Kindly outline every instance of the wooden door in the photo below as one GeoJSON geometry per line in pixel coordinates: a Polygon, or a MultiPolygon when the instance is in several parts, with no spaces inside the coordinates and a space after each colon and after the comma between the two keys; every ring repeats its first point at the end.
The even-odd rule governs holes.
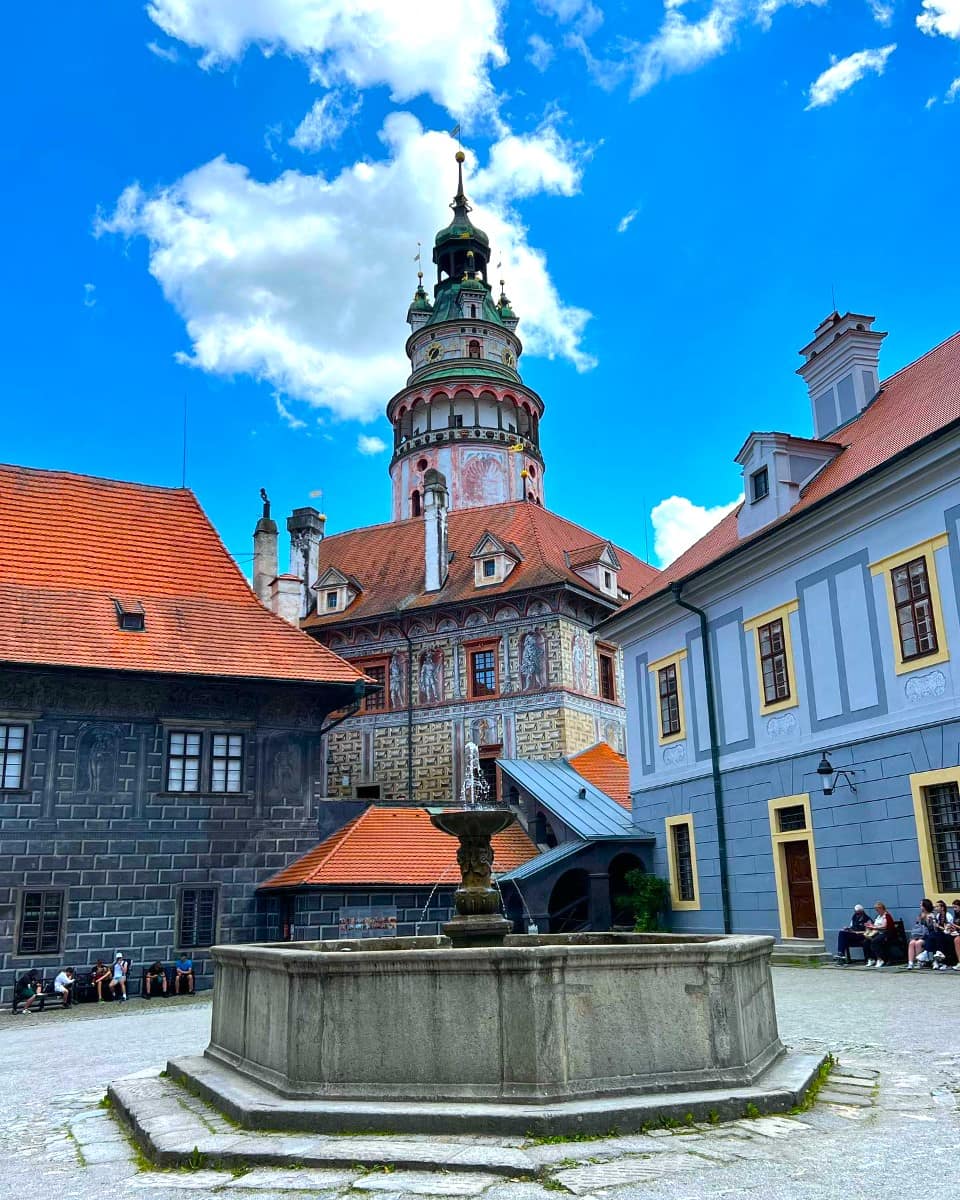
{"type": "Polygon", "coordinates": [[[783,842],[784,860],[791,916],[792,936],[799,938],[818,938],[818,929],[815,897],[809,846],[807,841],[783,842]]]}

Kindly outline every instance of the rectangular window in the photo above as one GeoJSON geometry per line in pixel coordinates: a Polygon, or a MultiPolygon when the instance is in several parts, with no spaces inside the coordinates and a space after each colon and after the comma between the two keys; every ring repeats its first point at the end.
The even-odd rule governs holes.
{"type": "Polygon", "coordinates": [[[684,902],[690,902],[695,900],[695,892],[693,880],[692,850],[690,836],[690,827],[686,824],[677,824],[672,827],[672,847],[677,884],[677,894],[679,899],[684,902]]]}
{"type": "Polygon", "coordinates": [[[483,574],[485,578],[491,578],[495,576],[496,572],[496,560],[491,558],[483,560],[483,574]]]}
{"type": "Polygon", "coordinates": [[[183,888],[180,893],[180,905],[178,925],[178,947],[185,949],[208,947],[214,943],[216,934],[218,892],[216,888],[183,888]]]}
{"type": "Polygon", "coordinates": [[[779,832],[783,833],[788,832],[801,831],[806,829],[806,811],[802,804],[784,807],[776,809],[779,832]]]}
{"type": "Polygon", "coordinates": [[[491,648],[472,651],[470,655],[470,669],[471,697],[482,697],[493,696],[497,694],[496,650],[491,648]]]}
{"type": "Polygon", "coordinates": [[[201,733],[185,731],[170,731],[168,743],[167,778],[167,791],[172,792],[196,792],[200,791],[201,733]]]}
{"type": "Polygon", "coordinates": [[[23,787],[27,729],[26,725],[12,724],[0,724],[0,789],[19,789],[23,787]]]}
{"type": "Polygon", "coordinates": [[[458,429],[463,427],[463,416],[460,414],[455,414],[452,418],[452,428],[458,429]]]}
{"type": "Polygon", "coordinates": [[[960,893],[960,787],[956,781],[949,781],[922,788],[929,826],[938,892],[949,894],[960,893]]]}
{"type": "Polygon", "coordinates": [[[362,708],[365,712],[385,710],[387,706],[386,686],[387,682],[387,668],[385,664],[372,664],[370,665],[362,665],[361,669],[376,683],[380,685],[379,690],[365,696],[362,708]]]}
{"type": "Polygon", "coordinates": [[[757,633],[764,701],[765,705],[774,704],[790,698],[790,684],[787,649],[782,618],[778,618],[768,623],[757,627],[757,633]]]}
{"type": "Polygon", "coordinates": [[[768,468],[765,466],[750,475],[751,502],[757,502],[765,498],[769,493],[769,475],[768,468]]]}
{"type": "Polygon", "coordinates": [[[604,652],[598,652],[598,675],[600,696],[604,699],[611,701],[616,701],[615,672],[614,656],[604,652]]]}
{"type": "Polygon", "coordinates": [[[500,747],[483,747],[480,752],[480,760],[479,764],[481,772],[489,790],[485,799],[491,802],[498,801],[498,781],[497,760],[500,754],[500,747]]]}
{"type": "Polygon", "coordinates": [[[326,592],[326,606],[328,610],[333,610],[337,608],[338,600],[338,592],[334,590],[326,592]]]}
{"type": "Polygon", "coordinates": [[[211,791],[216,792],[238,792],[242,791],[243,734],[213,734],[211,769],[211,791]]]}
{"type": "Polygon", "coordinates": [[[938,653],[939,649],[932,597],[925,556],[921,556],[893,569],[891,573],[897,624],[902,657],[904,661],[938,653]]]}
{"type": "Polygon", "coordinates": [[[679,702],[678,663],[671,663],[659,669],[657,673],[661,736],[665,738],[679,734],[682,728],[679,702]]]}
{"type": "Polygon", "coordinates": [[[693,814],[665,818],[666,853],[669,878],[671,906],[674,911],[692,911],[701,909],[693,814]]]}
{"type": "Polygon", "coordinates": [[[23,896],[17,945],[17,954],[24,955],[56,954],[60,952],[64,903],[64,891],[27,891],[23,896]]]}

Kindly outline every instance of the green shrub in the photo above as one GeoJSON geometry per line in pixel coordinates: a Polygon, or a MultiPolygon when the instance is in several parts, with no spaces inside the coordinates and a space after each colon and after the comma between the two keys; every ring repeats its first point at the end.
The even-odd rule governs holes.
{"type": "Polygon", "coordinates": [[[638,868],[627,873],[624,880],[630,892],[616,899],[617,905],[629,911],[635,919],[635,932],[653,932],[663,928],[660,918],[667,910],[670,892],[668,881],[638,868]]]}

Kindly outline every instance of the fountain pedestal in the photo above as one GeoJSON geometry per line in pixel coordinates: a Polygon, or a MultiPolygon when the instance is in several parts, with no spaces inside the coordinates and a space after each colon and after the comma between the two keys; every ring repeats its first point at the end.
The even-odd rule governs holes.
{"type": "Polygon", "coordinates": [[[475,808],[433,813],[430,817],[431,823],[442,832],[458,838],[460,844],[456,855],[462,878],[454,897],[456,916],[442,926],[443,932],[456,948],[502,946],[513,925],[502,914],[499,892],[492,882],[492,874],[494,854],[490,839],[513,823],[515,817],[511,810],[475,808]]]}

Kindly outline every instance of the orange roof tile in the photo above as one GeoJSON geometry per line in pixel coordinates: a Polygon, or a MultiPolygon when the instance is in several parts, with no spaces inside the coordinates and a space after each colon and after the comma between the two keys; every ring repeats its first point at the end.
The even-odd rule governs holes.
{"type": "Polygon", "coordinates": [[[6,531],[0,547],[0,662],[200,675],[351,684],[364,677],[352,666],[263,607],[229,555],[192,492],[0,464],[0,507],[6,531]],[[143,633],[119,629],[115,598],[131,609],[141,603],[146,616],[143,633]]]}
{"type": "MultiPolygon", "coordinates": [[[[513,592],[551,584],[568,583],[599,596],[604,595],[569,567],[565,554],[591,540],[602,547],[593,534],[532,502],[510,502],[490,506],[450,511],[448,518],[448,546],[454,556],[446,583],[438,593],[424,591],[424,535],[422,518],[376,525],[327,536],[320,545],[320,575],[331,566],[356,576],[365,591],[345,610],[334,614],[315,613],[303,623],[309,628],[396,611],[489,596],[505,596],[513,592]],[[505,544],[515,544],[523,558],[502,583],[477,588],[471,553],[488,531],[505,544]]],[[[624,590],[634,594],[657,577],[657,570],[621,548],[614,547],[622,565],[618,581],[624,590]]]]}
{"type": "Polygon", "coordinates": [[[570,765],[580,775],[613,799],[616,803],[629,810],[631,809],[628,760],[605,742],[601,742],[567,759],[570,765]]]}
{"type": "Polygon", "coordinates": [[[665,591],[674,582],[688,578],[740,547],[748,545],[887,462],[923,439],[960,420],[960,331],[883,382],[877,398],[855,419],[829,435],[829,441],[844,447],[807,485],[795,506],[785,515],[745,538],[738,537],[737,508],[728,514],[703,537],[668,566],[620,610],[626,611],[665,591]]]}
{"type": "MultiPolygon", "coordinates": [[[[307,886],[361,884],[432,885],[438,883],[457,884],[460,878],[456,857],[458,841],[436,829],[424,809],[382,807],[375,804],[306,854],[260,885],[261,889],[307,886]]],[[[537,847],[517,823],[492,838],[495,873],[502,874],[524,864],[538,854],[537,847]]]]}

